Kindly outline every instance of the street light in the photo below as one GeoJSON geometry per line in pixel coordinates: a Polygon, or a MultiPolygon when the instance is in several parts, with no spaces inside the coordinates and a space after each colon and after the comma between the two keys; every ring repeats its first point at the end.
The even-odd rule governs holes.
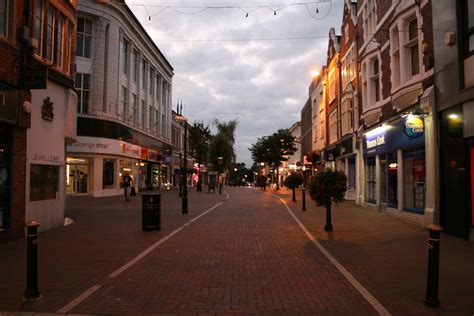
{"type": "Polygon", "coordinates": [[[185,133],[184,134],[184,172],[181,173],[182,179],[183,188],[182,191],[182,214],[188,214],[188,207],[187,186],[187,121],[188,121],[186,117],[181,114],[180,114],[175,117],[176,121],[181,123],[184,124],[185,133]]]}

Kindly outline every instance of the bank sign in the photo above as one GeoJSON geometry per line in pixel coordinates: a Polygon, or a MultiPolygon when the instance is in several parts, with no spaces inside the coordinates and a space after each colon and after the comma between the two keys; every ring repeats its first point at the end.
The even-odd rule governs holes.
{"type": "Polygon", "coordinates": [[[422,118],[414,115],[409,115],[401,120],[392,124],[383,125],[366,133],[363,140],[364,157],[391,152],[401,149],[424,145],[424,122],[422,118]]]}

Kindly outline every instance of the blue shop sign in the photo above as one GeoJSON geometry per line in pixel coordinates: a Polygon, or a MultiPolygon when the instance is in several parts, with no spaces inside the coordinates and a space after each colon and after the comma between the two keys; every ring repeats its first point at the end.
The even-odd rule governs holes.
{"type": "Polygon", "coordinates": [[[372,156],[402,149],[424,145],[425,141],[424,136],[424,122],[421,117],[414,115],[410,115],[405,118],[392,124],[383,125],[375,129],[368,132],[364,135],[363,142],[364,157],[372,156]]]}

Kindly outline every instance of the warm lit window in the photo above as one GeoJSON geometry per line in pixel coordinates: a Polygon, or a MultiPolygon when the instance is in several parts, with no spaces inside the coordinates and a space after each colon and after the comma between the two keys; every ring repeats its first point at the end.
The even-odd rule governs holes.
{"type": "Polygon", "coordinates": [[[333,69],[329,74],[329,80],[328,78],[329,84],[329,103],[330,103],[335,99],[336,95],[336,83],[335,72],[333,69]]]}
{"type": "Polygon", "coordinates": [[[82,18],[78,18],[77,23],[76,52],[76,56],[87,58],[91,58],[92,46],[91,48],[92,36],[92,21],[82,18]]]}
{"type": "Polygon", "coordinates": [[[89,106],[90,84],[90,74],[76,73],[75,80],[75,86],[78,96],[78,105],[77,112],[83,114],[88,114],[89,110],[89,106]]]}
{"type": "Polygon", "coordinates": [[[329,131],[330,143],[334,143],[337,139],[337,110],[334,110],[329,116],[329,131]]]}

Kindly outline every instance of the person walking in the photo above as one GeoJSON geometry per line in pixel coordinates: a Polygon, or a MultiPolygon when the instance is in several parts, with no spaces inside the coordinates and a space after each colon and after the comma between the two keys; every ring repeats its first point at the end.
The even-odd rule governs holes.
{"type": "Polygon", "coordinates": [[[123,177],[123,178],[124,196],[126,201],[129,202],[130,200],[130,188],[132,183],[132,179],[129,173],[127,171],[123,177]]]}

